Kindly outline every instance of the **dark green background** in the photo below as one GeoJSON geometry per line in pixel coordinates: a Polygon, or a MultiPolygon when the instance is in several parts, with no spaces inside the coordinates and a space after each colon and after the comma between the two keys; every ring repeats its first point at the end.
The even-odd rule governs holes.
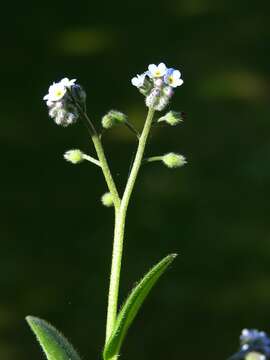
{"type": "MultiPolygon", "coordinates": [[[[73,166],[62,159],[62,153],[71,148],[79,148],[93,155],[93,149],[83,126],[79,124],[65,129],[57,126],[48,118],[46,107],[42,99],[51,83],[65,77],[76,78],[86,89],[89,114],[98,127],[103,113],[113,108],[126,112],[137,127],[142,127],[146,111],[142,97],[130,83],[131,77],[145,70],[148,64],[163,62],[182,71],[185,84],[178,89],[169,108],[188,112],[187,121],[177,128],[164,128],[153,130],[147,151],[148,155],[162,154],[172,150],[187,156],[188,165],[182,169],[170,170],[157,163],[144,167],[140,174],[129,211],[121,283],[121,301],[133,284],[152,265],[168,253],[176,252],[180,254],[174,265],[151,294],[130,332],[122,352],[122,359],[224,359],[237,349],[240,330],[244,327],[255,327],[270,332],[270,251],[269,198],[270,194],[269,79],[269,1],[223,1],[205,0],[141,1],[7,2],[1,12],[1,137],[0,355],[1,360],[18,360],[41,359],[43,355],[23,319],[27,314],[37,315],[50,321],[65,333],[85,359],[98,359],[103,346],[106,304],[112,241],[113,212],[100,205],[100,196],[107,190],[99,169],[88,164],[73,166]]],[[[126,129],[117,128],[104,135],[104,144],[118,184],[122,190],[136,142],[126,129]]]]}

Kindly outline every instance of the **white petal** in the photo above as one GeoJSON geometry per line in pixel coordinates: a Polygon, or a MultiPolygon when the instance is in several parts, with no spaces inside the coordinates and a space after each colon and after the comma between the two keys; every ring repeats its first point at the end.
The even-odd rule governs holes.
{"type": "Polygon", "coordinates": [[[148,67],[148,69],[150,73],[150,75],[152,75],[156,72],[157,68],[158,67],[154,64],[150,64],[148,67]]]}
{"type": "Polygon", "coordinates": [[[166,72],[167,68],[165,64],[164,63],[160,63],[158,66],[158,70],[163,74],[166,72]]]}
{"type": "Polygon", "coordinates": [[[76,79],[69,80],[68,78],[64,78],[58,83],[61,85],[65,87],[69,88],[75,83],[76,79]]]}
{"type": "Polygon", "coordinates": [[[137,87],[138,85],[138,79],[135,77],[131,79],[132,86],[133,85],[137,87]]]}
{"type": "Polygon", "coordinates": [[[59,83],[65,86],[65,85],[69,83],[69,79],[67,78],[63,78],[59,83]]]}
{"type": "Polygon", "coordinates": [[[179,79],[181,76],[181,74],[179,70],[174,70],[173,75],[173,76],[175,79],[179,79]]]}
{"type": "Polygon", "coordinates": [[[46,102],[46,104],[48,107],[52,107],[55,103],[49,100],[46,102]]]}
{"type": "Polygon", "coordinates": [[[177,79],[176,82],[176,86],[181,86],[182,85],[184,81],[181,79],[177,79]]]}

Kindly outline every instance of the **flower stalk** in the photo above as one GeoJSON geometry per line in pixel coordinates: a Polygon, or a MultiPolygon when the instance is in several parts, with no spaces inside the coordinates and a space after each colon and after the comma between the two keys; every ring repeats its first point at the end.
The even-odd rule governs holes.
{"type": "Polygon", "coordinates": [[[153,108],[149,108],[148,113],[142,133],[140,137],[136,154],[132,167],[124,192],[124,194],[120,203],[120,208],[116,210],[115,219],[115,226],[114,235],[113,250],[111,270],[107,313],[106,336],[106,342],[107,342],[114,328],[118,306],[118,300],[120,277],[123,248],[124,233],[125,229],[126,215],[129,202],[142,161],[147,140],[151,127],[155,111],[153,108]]]}

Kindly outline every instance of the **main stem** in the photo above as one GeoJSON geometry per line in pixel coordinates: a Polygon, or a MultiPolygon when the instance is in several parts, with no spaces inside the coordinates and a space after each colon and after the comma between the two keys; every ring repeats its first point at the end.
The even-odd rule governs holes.
{"type": "Polygon", "coordinates": [[[118,309],[118,298],[120,277],[124,234],[127,210],[129,202],[135,183],[142,161],[147,140],[150,131],[155,110],[150,108],[140,137],[136,154],[129,177],[127,182],[122,200],[120,202],[120,207],[115,209],[115,221],[114,236],[112,260],[110,280],[107,315],[106,334],[106,342],[107,342],[114,328],[118,309]]]}

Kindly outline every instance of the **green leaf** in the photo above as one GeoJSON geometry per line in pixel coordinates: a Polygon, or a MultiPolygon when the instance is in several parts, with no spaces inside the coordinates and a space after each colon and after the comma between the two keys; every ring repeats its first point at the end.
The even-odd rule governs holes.
{"type": "Polygon", "coordinates": [[[27,316],[26,320],[34,333],[36,335],[37,339],[41,346],[48,360],[80,360],[79,356],[76,352],[73,347],[61,333],[55,328],[47,322],[43,320],[36,317],[31,316],[27,316]]]}
{"type": "Polygon", "coordinates": [[[171,254],[166,257],[162,260],[150,270],[136,286],[131,292],[119,313],[117,317],[115,327],[109,339],[106,344],[103,352],[103,356],[104,360],[108,360],[119,354],[120,349],[129,327],[134,319],[145,299],[149,293],[152,288],[158,280],[175,258],[178,254],[171,254]]]}

